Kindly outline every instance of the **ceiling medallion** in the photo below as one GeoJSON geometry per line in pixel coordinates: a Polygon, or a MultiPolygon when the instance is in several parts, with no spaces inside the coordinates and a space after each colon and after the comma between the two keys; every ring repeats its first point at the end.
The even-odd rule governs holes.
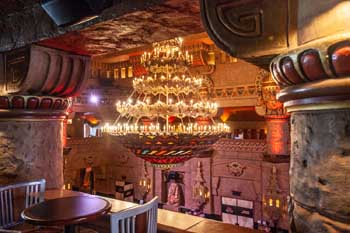
{"type": "Polygon", "coordinates": [[[213,118],[217,113],[217,104],[203,98],[200,94],[200,89],[206,86],[209,82],[207,78],[190,76],[188,69],[193,61],[193,56],[186,51],[181,50],[182,38],[176,38],[170,40],[154,43],[152,52],[145,52],[141,57],[141,63],[149,73],[145,76],[138,77],[133,80],[133,92],[126,102],[117,102],[116,106],[119,116],[113,125],[106,124],[103,128],[104,132],[119,138],[124,146],[128,148],[137,156],[149,162],[155,167],[171,167],[182,163],[195,155],[211,151],[211,146],[230,129],[225,123],[216,123],[213,118]]]}

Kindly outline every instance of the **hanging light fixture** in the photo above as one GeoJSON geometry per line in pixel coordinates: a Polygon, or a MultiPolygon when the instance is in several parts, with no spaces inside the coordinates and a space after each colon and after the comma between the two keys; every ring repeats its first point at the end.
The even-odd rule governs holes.
{"type": "Polygon", "coordinates": [[[193,56],[186,51],[182,51],[182,38],[176,38],[170,40],[154,43],[152,52],[145,52],[141,57],[141,64],[147,69],[148,75],[133,79],[133,92],[127,100],[116,104],[116,109],[120,114],[116,121],[113,125],[104,125],[103,131],[121,139],[124,146],[128,148],[137,156],[144,159],[155,166],[164,167],[171,167],[180,164],[189,159],[194,155],[210,151],[211,145],[217,141],[221,135],[229,131],[229,127],[222,123],[216,123],[213,119],[217,112],[217,104],[201,98],[199,90],[207,84],[208,80],[203,77],[193,77],[189,75],[188,68],[193,63],[193,56]]]}

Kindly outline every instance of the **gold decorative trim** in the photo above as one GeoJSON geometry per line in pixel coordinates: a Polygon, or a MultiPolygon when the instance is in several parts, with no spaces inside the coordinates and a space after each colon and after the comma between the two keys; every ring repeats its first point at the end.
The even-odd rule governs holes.
{"type": "Polygon", "coordinates": [[[325,110],[344,109],[350,109],[350,101],[338,101],[336,102],[319,103],[311,104],[297,105],[286,107],[288,113],[294,112],[305,111],[312,111],[325,110]]]}

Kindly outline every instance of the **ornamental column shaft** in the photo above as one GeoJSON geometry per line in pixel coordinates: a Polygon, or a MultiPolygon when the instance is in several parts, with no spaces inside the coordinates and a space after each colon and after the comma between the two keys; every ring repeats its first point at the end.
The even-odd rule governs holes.
{"type": "Polygon", "coordinates": [[[44,178],[47,182],[47,188],[61,188],[63,184],[63,121],[65,120],[70,103],[69,97],[78,94],[82,88],[89,74],[90,58],[82,56],[73,55],[56,50],[33,45],[31,46],[0,54],[0,175],[0,185],[44,178]]]}
{"type": "Polygon", "coordinates": [[[350,185],[348,177],[350,173],[350,69],[350,34],[341,36],[329,38],[321,42],[315,43],[276,57],[271,64],[271,68],[275,81],[283,88],[277,96],[291,114],[291,128],[292,148],[290,174],[291,200],[289,209],[290,213],[292,232],[330,233],[337,232],[350,232],[350,185]]]}

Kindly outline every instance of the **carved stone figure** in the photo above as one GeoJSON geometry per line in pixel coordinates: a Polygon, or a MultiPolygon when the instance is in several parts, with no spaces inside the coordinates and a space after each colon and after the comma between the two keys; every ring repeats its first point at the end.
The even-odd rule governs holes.
{"type": "Polygon", "coordinates": [[[180,206],[181,202],[181,189],[180,185],[173,180],[171,180],[170,183],[168,191],[167,202],[168,205],[171,205],[176,207],[180,206]]]}

